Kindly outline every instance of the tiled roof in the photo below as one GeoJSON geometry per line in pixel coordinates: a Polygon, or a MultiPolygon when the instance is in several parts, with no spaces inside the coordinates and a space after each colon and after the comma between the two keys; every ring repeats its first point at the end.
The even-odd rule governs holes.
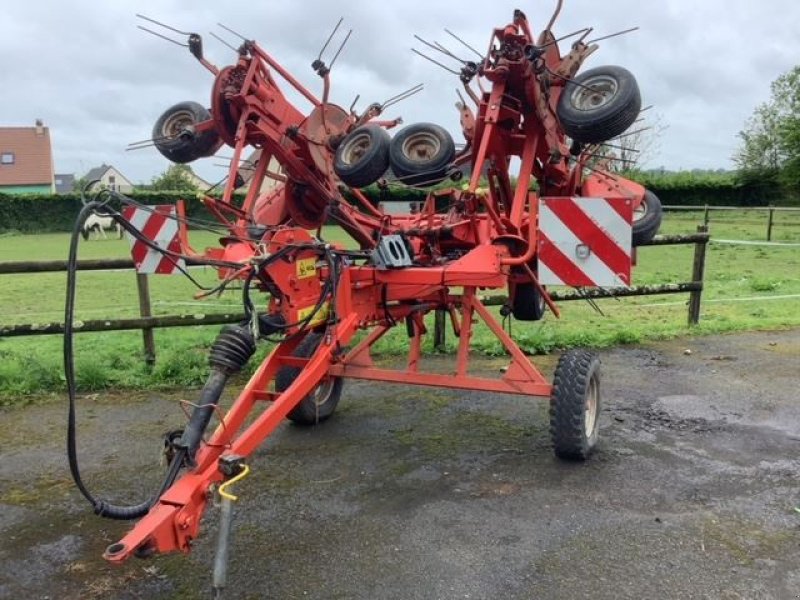
{"type": "Polygon", "coordinates": [[[53,167],[49,128],[42,127],[0,127],[0,157],[10,154],[13,155],[13,164],[6,164],[0,159],[0,185],[53,185],[53,167]]]}
{"type": "Polygon", "coordinates": [[[86,174],[84,178],[88,182],[102,179],[103,175],[112,167],[104,163],[101,166],[93,168],[86,174]]]}

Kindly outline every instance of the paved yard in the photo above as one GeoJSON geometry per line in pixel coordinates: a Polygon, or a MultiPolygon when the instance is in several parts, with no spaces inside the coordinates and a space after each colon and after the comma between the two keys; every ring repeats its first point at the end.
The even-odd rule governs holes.
{"type": "MultiPolygon", "coordinates": [[[[602,352],[604,408],[600,449],[585,465],[557,462],[549,447],[545,405],[525,398],[348,382],[340,409],[329,423],[309,431],[286,425],[251,462],[255,473],[239,487],[228,598],[449,599],[687,599],[800,598],[800,486],[800,330],[681,340],[602,352]]],[[[2,412],[0,422],[0,598],[208,598],[217,514],[212,508],[204,522],[204,534],[191,555],[131,561],[122,568],[109,568],[100,557],[104,547],[119,538],[128,525],[97,519],[70,483],[63,449],[65,406],[61,400],[2,412]]],[[[116,500],[136,500],[154,486],[161,433],[180,423],[176,397],[138,395],[83,399],[79,440],[88,480],[99,491],[120,488],[116,500]]],[[[483,370],[496,372],[501,362],[482,361],[483,370]]],[[[447,363],[434,358],[427,363],[444,370],[447,363]]]]}

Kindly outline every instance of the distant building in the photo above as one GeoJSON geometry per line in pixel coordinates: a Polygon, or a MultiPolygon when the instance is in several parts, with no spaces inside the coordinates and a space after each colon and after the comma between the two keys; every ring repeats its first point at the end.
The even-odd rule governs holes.
{"type": "Polygon", "coordinates": [[[133,184],[122,173],[112,166],[104,164],[100,166],[92,169],[84,176],[86,182],[99,181],[98,187],[104,187],[111,190],[123,193],[129,193],[133,191],[133,184]]]}
{"type": "Polygon", "coordinates": [[[21,193],[39,193],[52,194],[55,190],[53,160],[49,130],[41,120],[36,120],[34,127],[0,127],[0,193],[16,194],[21,193]]]}
{"type": "Polygon", "coordinates": [[[74,174],[55,174],[54,178],[55,180],[55,190],[57,194],[66,194],[74,191],[76,180],[74,174]]]}

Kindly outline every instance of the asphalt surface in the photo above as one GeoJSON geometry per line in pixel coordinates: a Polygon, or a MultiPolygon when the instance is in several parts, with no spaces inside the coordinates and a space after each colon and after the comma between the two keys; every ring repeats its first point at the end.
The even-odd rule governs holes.
{"type": "MultiPolygon", "coordinates": [[[[579,465],[557,461],[550,450],[545,403],[526,398],[347,381],[344,398],[332,420],[312,430],[286,425],[250,461],[255,473],[239,486],[227,598],[470,599],[800,599],[800,463],[800,330],[697,338],[603,351],[601,445],[590,460],[579,465]]],[[[65,410],[61,400],[3,411],[0,426],[0,598],[164,598],[209,598],[218,511],[210,509],[192,554],[133,561],[114,569],[100,558],[104,547],[120,538],[129,525],[96,518],[69,480],[63,447],[65,410]]],[[[160,434],[181,423],[175,396],[138,395],[83,398],[80,420],[82,461],[90,484],[101,492],[120,489],[114,500],[139,500],[157,481],[160,434]]],[[[432,358],[425,364],[438,371],[449,368],[447,360],[432,358]]],[[[501,361],[480,361],[485,373],[498,372],[501,361]]],[[[552,372],[553,359],[540,362],[552,372]]]]}

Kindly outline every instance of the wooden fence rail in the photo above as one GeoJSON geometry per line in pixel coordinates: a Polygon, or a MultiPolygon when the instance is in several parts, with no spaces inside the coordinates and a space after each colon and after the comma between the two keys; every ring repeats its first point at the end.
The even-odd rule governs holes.
{"type": "MultiPolygon", "coordinates": [[[[699,226],[697,234],[685,235],[659,236],[646,245],[653,246],[691,244],[695,246],[692,276],[689,282],[614,288],[597,288],[573,291],[553,292],[550,296],[557,301],[572,301],[590,299],[686,293],[690,294],[688,322],[693,326],[699,322],[706,249],[709,236],[704,226],[699,226]]],[[[217,325],[240,322],[245,318],[243,313],[217,313],[194,315],[175,315],[153,316],[150,311],[150,303],[148,275],[136,274],[140,309],[140,318],[76,320],[73,327],[75,332],[99,332],[133,330],[142,330],[146,361],[151,364],[155,361],[155,348],[152,329],[159,328],[217,325]]],[[[63,272],[67,270],[67,260],[51,261],[28,261],[0,262],[0,275],[11,274],[54,272],[63,272]]],[[[60,334],[64,332],[64,324],[59,322],[35,324],[0,325],[0,338],[60,334]]],[[[131,259],[92,259],[78,261],[78,270],[132,270],[134,265],[131,259]]],[[[437,348],[444,347],[444,311],[437,311],[435,319],[434,343],[437,348]]],[[[508,299],[503,296],[493,296],[482,299],[487,306],[503,305],[508,299]]],[[[187,265],[193,266],[200,264],[187,261],[187,265]]]]}
{"type": "Polygon", "coordinates": [[[772,235],[774,224],[775,213],[788,212],[800,212],[800,207],[776,207],[771,205],[763,207],[743,207],[721,206],[705,205],[695,206],[673,205],[663,205],[664,211],[676,211],[699,212],[703,212],[703,224],[707,228],[711,219],[710,213],[713,211],[758,211],[767,212],[767,224],[766,241],[772,241],[772,235]]]}

